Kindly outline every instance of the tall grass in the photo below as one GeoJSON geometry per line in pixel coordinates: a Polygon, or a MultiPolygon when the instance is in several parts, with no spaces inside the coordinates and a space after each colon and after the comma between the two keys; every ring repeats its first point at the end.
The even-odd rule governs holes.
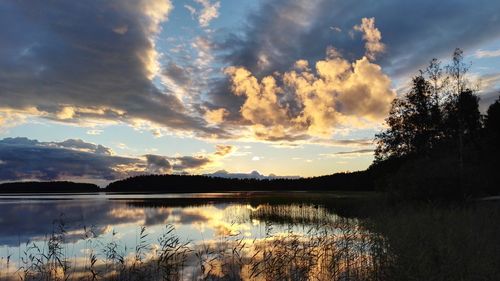
{"type": "Polygon", "coordinates": [[[374,259],[382,263],[374,267],[379,269],[384,280],[433,280],[437,281],[452,280],[500,280],[500,207],[497,202],[481,202],[467,206],[445,206],[425,204],[420,205],[391,208],[366,221],[367,227],[375,232],[374,237],[380,237],[380,241],[375,241],[374,246],[381,247],[382,258],[374,259]]]}
{"type": "Polygon", "coordinates": [[[240,232],[234,231],[220,232],[219,236],[211,240],[196,242],[184,240],[178,235],[173,225],[166,225],[158,238],[152,238],[146,227],[137,228],[135,245],[124,245],[118,232],[112,231],[110,239],[104,240],[96,235],[92,227],[84,227],[82,234],[85,247],[83,256],[70,258],[66,226],[62,219],[55,221],[53,231],[41,242],[27,242],[19,263],[17,270],[11,261],[12,253],[8,253],[0,265],[0,280],[80,280],[84,281],[187,280],[289,280],[344,280],[497,280],[500,276],[500,227],[498,223],[500,208],[495,206],[451,207],[425,205],[415,207],[391,208],[363,221],[339,217],[328,220],[321,219],[312,213],[316,208],[304,212],[298,209],[288,213],[280,207],[264,206],[253,213],[253,219],[273,218],[277,213],[288,217],[294,222],[305,222],[301,224],[292,223],[285,225],[280,221],[265,220],[263,237],[250,239],[240,232]]]}
{"type": "Polygon", "coordinates": [[[286,231],[275,231],[271,223],[266,223],[266,235],[261,239],[249,239],[240,233],[228,232],[220,234],[219,239],[197,243],[182,240],[176,233],[173,225],[166,225],[163,232],[156,241],[150,240],[148,231],[144,226],[138,230],[137,239],[131,254],[127,254],[127,246],[121,243],[118,233],[113,231],[110,239],[106,242],[100,241],[91,228],[84,227],[85,257],[71,261],[67,249],[65,224],[60,220],[54,230],[42,243],[28,242],[21,258],[22,265],[7,277],[3,275],[2,280],[82,280],[87,281],[102,280],[119,281],[148,280],[372,280],[374,261],[369,233],[352,220],[342,219],[333,225],[321,224],[309,228],[303,233],[295,233],[291,225],[286,231]]]}

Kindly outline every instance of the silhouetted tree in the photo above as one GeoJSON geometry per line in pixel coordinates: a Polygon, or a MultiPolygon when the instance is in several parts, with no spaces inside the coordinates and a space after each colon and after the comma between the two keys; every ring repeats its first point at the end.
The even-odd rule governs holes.
{"type": "Polygon", "coordinates": [[[408,109],[408,100],[401,98],[397,98],[393,100],[389,114],[385,121],[389,128],[386,130],[376,135],[376,140],[377,146],[375,150],[375,162],[380,162],[392,158],[400,157],[406,155],[412,151],[410,131],[408,128],[409,124],[405,123],[408,109]]]}
{"type": "Polygon", "coordinates": [[[412,86],[410,91],[403,96],[395,99],[386,122],[389,128],[385,131],[376,135],[377,148],[375,154],[377,162],[393,157],[399,157],[412,154],[422,154],[427,155],[430,150],[446,139],[458,140],[459,161],[463,166],[463,148],[465,135],[471,139],[475,138],[481,127],[481,116],[478,109],[478,98],[468,84],[466,77],[469,66],[463,62],[463,51],[457,48],[453,54],[451,64],[446,67],[446,78],[444,76],[440,61],[436,59],[432,60],[427,68],[412,79],[412,86]]]}
{"type": "Polygon", "coordinates": [[[433,135],[436,134],[436,128],[440,124],[433,124],[433,116],[432,112],[435,102],[432,97],[430,84],[421,72],[418,76],[414,77],[412,81],[412,88],[406,95],[393,101],[391,110],[386,121],[389,129],[376,136],[378,145],[375,152],[376,158],[376,162],[393,157],[398,157],[414,153],[426,153],[432,146],[433,135]]]}
{"type": "Polygon", "coordinates": [[[426,68],[425,73],[430,84],[431,90],[431,107],[430,111],[432,128],[431,127],[433,137],[432,142],[434,143],[438,142],[444,138],[443,127],[443,114],[441,108],[444,98],[443,91],[448,85],[449,78],[443,75],[443,68],[441,67],[441,63],[438,59],[434,58],[430,62],[428,67],[426,68]]]}
{"type": "Polygon", "coordinates": [[[479,98],[476,94],[476,90],[467,79],[469,65],[463,62],[463,50],[455,49],[451,62],[444,72],[438,60],[433,59],[428,67],[412,79],[411,89],[405,94],[395,99],[386,122],[388,129],[376,135],[377,145],[374,164],[370,167],[377,189],[387,190],[394,198],[425,200],[464,200],[471,196],[483,196],[487,194],[498,194],[499,190],[500,175],[496,171],[500,161],[498,143],[500,136],[500,99],[491,105],[485,118],[485,128],[483,128],[482,118],[479,108],[479,98]]]}
{"type": "Polygon", "coordinates": [[[446,107],[446,123],[450,138],[455,139],[460,138],[462,143],[465,141],[477,139],[479,132],[481,129],[481,115],[479,111],[479,98],[471,89],[466,89],[459,94],[456,100],[455,100],[446,107]]]}
{"type": "MultiPolygon", "coordinates": [[[[450,80],[451,89],[448,102],[446,106],[446,110],[448,115],[447,122],[447,127],[450,134],[448,137],[457,138],[459,165],[459,167],[462,171],[463,165],[464,135],[467,131],[465,127],[466,126],[464,118],[469,114],[464,112],[470,110],[468,104],[473,104],[474,94],[468,85],[466,75],[470,67],[470,65],[463,62],[463,52],[460,48],[456,48],[453,54],[451,64],[447,65],[447,70],[450,80]]],[[[471,122],[471,124],[476,122],[471,122]]],[[[470,130],[474,128],[469,128],[470,130]]]]}
{"type": "Polygon", "coordinates": [[[413,78],[413,86],[411,91],[406,96],[409,106],[409,114],[407,122],[410,122],[410,127],[412,140],[411,140],[413,152],[418,153],[426,153],[431,147],[431,142],[433,130],[435,126],[432,122],[432,114],[433,102],[431,99],[431,86],[422,74],[413,78]]]}
{"type": "Polygon", "coordinates": [[[500,97],[492,104],[491,104],[487,111],[487,114],[485,118],[485,128],[488,135],[489,136],[496,140],[500,137],[500,97]]]}

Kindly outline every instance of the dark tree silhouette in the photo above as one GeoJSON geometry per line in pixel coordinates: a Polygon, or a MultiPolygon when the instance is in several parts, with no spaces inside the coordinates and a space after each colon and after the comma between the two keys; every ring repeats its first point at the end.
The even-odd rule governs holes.
{"type": "Polygon", "coordinates": [[[481,116],[478,109],[478,98],[468,84],[466,76],[469,66],[463,62],[463,51],[457,48],[453,54],[451,64],[446,67],[446,78],[440,62],[436,59],[432,59],[425,71],[420,71],[418,75],[413,78],[410,91],[401,97],[395,99],[386,122],[389,128],[376,136],[377,148],[375,154],[376,163],[387,159],[415,154],[427,155],[434,147],[448,140],[457,140],[459,161],[463,166],[463,150],[465,137],[472,139],[476,138],[481,128],[481,116]]]}
{"type": "Polygon", "coordinates": [[[432,143],[438,142],[444,138],[443,129],[443,114],[441,108],[444,101],[442,100],[446,97],[442,93],[443,91],[448,85],[449,78],[443,75],[443,69],[441,66],[441,62],[435,58],[430,61],[430,65],[426,68],[425,73],[430,84],[431,90],[431,106],[430,111],[432,128],[431,126],[432,134],[432,143]]]}
{"type": "Polygon", "coordinates": [[[463,109],[459,106],[464,104],[457,101],[464,91],[469,91],[466,84],[467,82],[466,75],[470,67],[470,65],[465,64],[463,60],[463,52],[460,48],[456,48],[452,56],[452,60],[451,64],[447,66],[447,72],[450,78],[451,82],[450,82],[452,89],[449,102],[447,107],[448,111],[452,113],[450,118],[447,120],[452,121],[454,116],[456,118],[456,127],[451,127],[454,131],[452,129],[452,137],[456,137],[458,143],[459,169],[463,170],[463,160],[464,138],[464,120],[460,118],[464,115],[460,113],[463,109]],[[459,113],[453,116],[454,111],[459,113]]]}
{"type": "MultiPolygon", "coordinates": [[[[448,132],[448,137],[452,139],[461,139],[461,143],[458,144],[464,146],[464,141],[473,141],[477,140],[480,131],[482,127],[481,120],[481,115],[479,111],[479,98],[471,89],[466,89],[459,94],[455,100],[447,104],[446,111],[446,129],[448,132]]],[[[463,147],[459,147],[459,149],[463,149],[463,147]]]]}
{"type": "Polygon", "coordinates": [[[413,78],[411,90],[403,97],[395,99],[386,122],[389,127],[389,129],[376,136],[378,146],[375,152],[376,161],[381,161],[393,157],[399,157],[414,153],[425,153],[431,148],[436,130],[439,124],[433,124],[434,120],[441,120],[435,116],[441,113],[435,113],[435,97],[433,97],[431,90],[431,85],[425,78],[422,71],[419,75],[413,78]]]}
{"type": "Polygon", "coordinates": [[[453,54],[451,62],[445,69],[441,68],[439,60],[431,60],[430,65],[413,78],[410,90],[405,94],[395,99],[386,122],[388,129],[376,135],[375,162],[370,168],[376,184],[376,188],[394,193],[397,198],[428,199],[466,199],[470,196],[499,193],[499,177],[494,167],[498,167],[499,161],[497,144],[500,133],[500,100],[491,106],[486,117],[486,128],[483,129],[482,118],[479,108],[479,98],[467,78],[469,65],[463,62],[463,51],[457,48],[453,54]]]}
{"type": "Polygon", "coordinates": [[[492,138],[496,140],[500,137],[500,97],[488,108],[486,117],[485,118],[485,128],[488,135],[492,138]]]}

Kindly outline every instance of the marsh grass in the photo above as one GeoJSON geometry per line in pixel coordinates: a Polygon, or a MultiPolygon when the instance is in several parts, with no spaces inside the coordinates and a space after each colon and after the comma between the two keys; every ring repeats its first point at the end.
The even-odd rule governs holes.
{"type": "Polygon", "coordinates": [[[27,242],[21,258],[21,265],[14,273],[10,269],[10,276],[2,276],[3,280],[41,281],[56,280],[75,280],[90,281],[99,280],[120,281],[149,280],[371,280],[372,266],[373,264],[369,236],[367,231],[357,226],[357,222],[346,219],[340,220],[335,224],[319,224],[299,233],[294,232],[292,224],[284,231],[275,231],[272,223],[267,222],[265,228],[265,237],[260,239],[248,239],[242,233],[228,231],[220,234],[217,239],[196,243],[182,240],[176,233],[173,225],[166,225],[162,234],[153,242],[146,227],[139,227],[135,244],[132,249],[123,245],[117,232],[113,230],[110,238],[105,243],[97,237],[92,227],[84,227],[82,232],[85,245],[84,254],[82,258],[72,260],[68,253],[67,233],[63,219],[54,224],[54,231],[44,239],[43,243],[27,242]]]}
{"type": "Polygon", "coordinates": [[[391,208],[375,216],[366,222],[367,226],[374,232],[373,237],[379,240],[372,244],[381,249],[377,251],[382,256],[373,260],[381,263],[373,267],[379,270],[380,279],[387,280],[500,280],[500,207],[497,202],[476,202],[468,206],[456,205],[447,206],[427,204],[391,208]]]}
{"type": "Polygon", "coordinates": [[[173,225],[166,225],[157,238],[153,238],[146,227],[137,228],[135,244],[131,247],[123,244],[119,234],[114,229],[106,240],[96,234],[94,227],[83,227],[82,236],[84,243],[83,256],[72,258],[69,249],[71,242],[63,218],[54,222],[53,231],[40,242],[27,242],[20,256],[19,267],[12,264],[12,252],[3,258],[0,267],[0,280],[45,281],[51,280],[114,281],[158,280],[256,280],[260,281],[283,280],[287,281],[304,280],[368,280],[497,280],[500,275],[500,245],[499,206],[482,204],[478,206],[438,206],[428,205],[388,209],[363,220],[333,216],[326,220],[312,213],[318,208],[310,205],[306,211],[298,209],[288,213],[280,207],[264,206],[254,212],[252,219],[257,219],[265,223],[263,237],[250,239],[231,225],[226,231],[222,231],[212,240],[194,242],[185,240],[177,234],[173,225]],[[279,214],[288,217],[293,222],[285,225],[283,220],[278,220],[279,214]]]}

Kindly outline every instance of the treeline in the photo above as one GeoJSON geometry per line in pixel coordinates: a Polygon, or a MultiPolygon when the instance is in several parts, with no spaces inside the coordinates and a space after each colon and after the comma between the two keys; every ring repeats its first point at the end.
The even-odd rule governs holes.
{"type": "Polygon", "coordinates": [[[0,193],[87,193],[98,192],[101,190],[98,185],[87,183],[78,183],[66,181],[39,182],[31,181],[29,182],[16,182],[6,183],[0,184],[0,193]]]}
{"type": "Polygon", "coordinates": [[[374,176],[376,189],[387,191],[394,198],[425,200],[433,200],[466,199],[470,197],[498,194],[500,190],[500,174],[498,170],[500,162],[500,99],[491,105],[484,116],[479,112],[479,99],[476,86],[469,81],[467,73],[470,65],[464,63],[462,50],[455,49],[450,65],[442,67],[440,61],[433,59],[425,70],[421,70],[412,80],[411,87],[408,92],[394,100],[389,115],[386,120],[388,128],[376,136],[377,147],[375,153],[375,161],[369,169],[374,176]]]}
{"type": "Polygon", "coordinates": [[[336,190],[343,191],[362,191],[373,190],[374,186],[369,173],[365,171],[359,171],[361,172],[341,173],[325,176],[296,179],[248,179],[226,178],[215,177],[196,175],[147,175],[132,177],[123,180],[119,180],[109,184],[104,191],[108,192],[134,192],[169,193],[198,192],[217,192],[240,191],[332,191],[336,190]]]}
{"type": "Polygon", "coordinates": [[[370,174],[366,171],[358,171],[360,172],[342,173],[309,178],[289,179],[282,178],[276,179],[258,179],[248,178],[244,179],[232,178],[226,178],[198,175],[145,175],[132,177],[113,182],[104,188],[100,188],[96,185],[88,183],[77,183],[65,181],[41,182],[16,182],[0,184],[0,193],[81,193],[104,192],[147,193],[190,193],[254,191],[367,191],[374,190],[373,182],[370,174]]]}

